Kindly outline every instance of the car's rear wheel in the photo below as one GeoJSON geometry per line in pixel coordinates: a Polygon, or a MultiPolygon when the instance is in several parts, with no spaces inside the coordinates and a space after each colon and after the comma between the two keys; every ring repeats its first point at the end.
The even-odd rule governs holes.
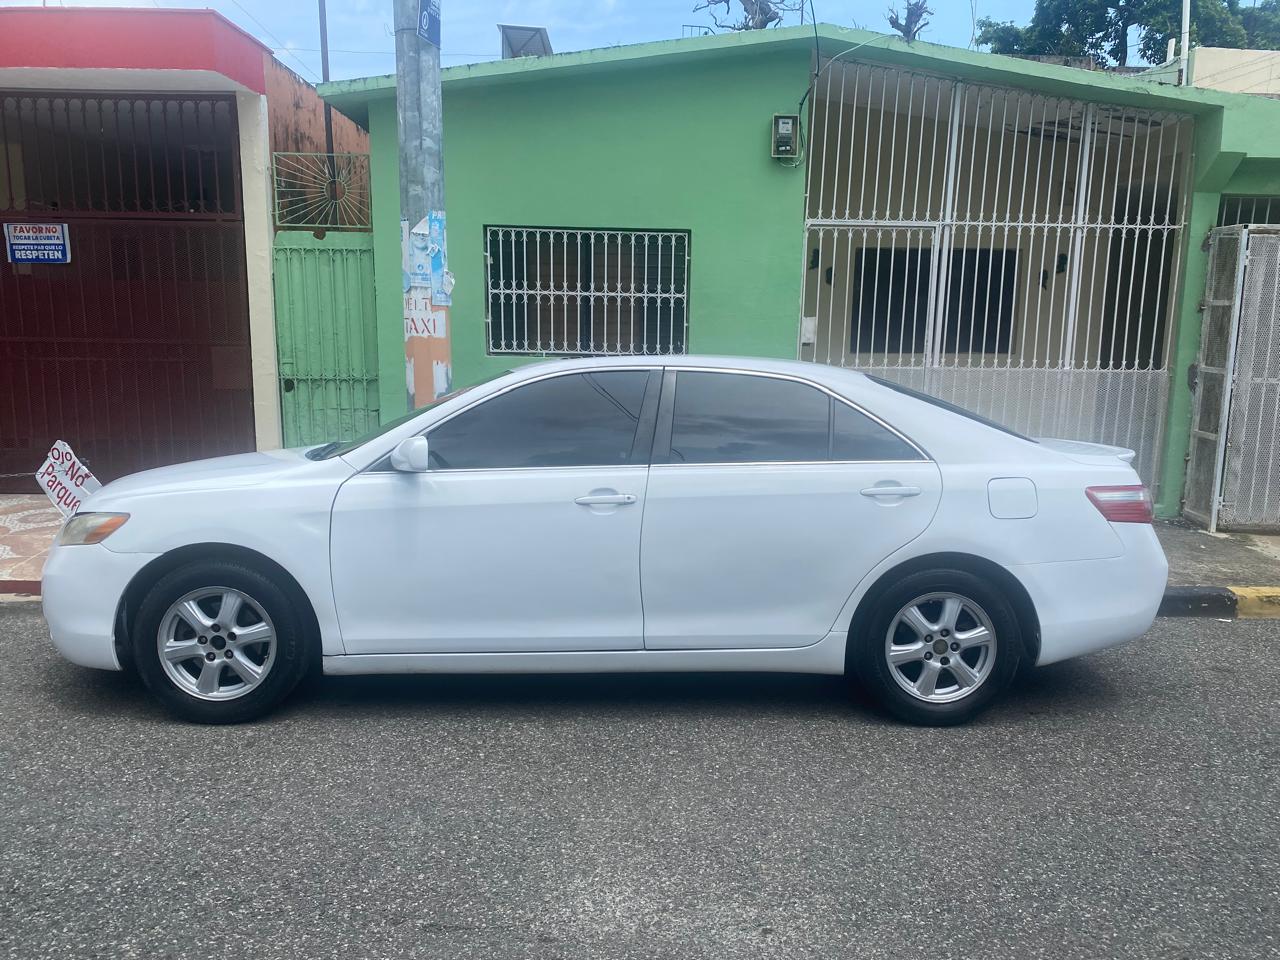
{"type": "Polygon", "coordinates": [[[140,604],[133,634],[133,656],[142,679],[154,695],[173,713],[192,722],[233,723],[251,720],[271,710],[290,693],[307,672],[311,642],[290,598],[278,584],[257,570],[236,563],[217,561],[189,564],[164,575],[151,589],[140,604]]]}
{"type": "Polygon", "coordinates": [[[997,586],[964,570],[933,570],[911,574],[879,595],[854,642],[852,665],[864,685],[889,712],[911,723],[942,726],[965,722],[982,710],[1006,687],[1016,672],[1023,650],[1017,615],[997,586]]]}

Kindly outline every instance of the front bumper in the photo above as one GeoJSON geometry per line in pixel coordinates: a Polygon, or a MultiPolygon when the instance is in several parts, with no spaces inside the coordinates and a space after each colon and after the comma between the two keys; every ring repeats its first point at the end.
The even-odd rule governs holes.
{"type": "Polygon", "coordinates": [[[101,544],[89,545],[59,546],[55,544],[50,551],[42,576],[42,598],[43,610],[55,647],[69,661],[87,667],[115,670],[122,669],[115,651],[114,630],[117,613],[126,588],[134,576],[157,555],[133,553],[114,553],[101,544]]]}
{"type": "Polygon", "coordinates": [[[1148,631],[1155,618],[1167,583],[1168,563],[1153,528],[1148,524],[1120,524],[1112,525],[1124,545],[1123,556],[1105,559],[1018,565],[1009,568],[1028,591],[1040,621],[1041,644],[1037,665],[1048,664],[1130,642],[1148,631]]]}

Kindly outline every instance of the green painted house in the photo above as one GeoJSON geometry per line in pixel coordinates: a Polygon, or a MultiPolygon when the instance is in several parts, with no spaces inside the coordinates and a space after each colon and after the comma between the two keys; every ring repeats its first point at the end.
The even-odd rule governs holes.
{"type": "MultiPolygon", "coordinates": [[[[1187,373],[1198,357],[1207,232],[1244,198],[1280,195],[1280,102],[1047,65],[822,25],[685,39],[448,68],[444,72],[444,134],[454,384],[466,384],[539,357],[599,353],[706,353],[796,358],[868,369],[940,395],[1030,433],[1111,442],[1134,449],[1163,516],[1179,512],[1192,405],[1187,373]],[[787,116],[800,122],[787,150],[787,116]]],[[[405,388],[394,76],[327,83],[320,92],[371,133],[372,266],[379,415],[385,421],[405,410],[405,388]]]]}

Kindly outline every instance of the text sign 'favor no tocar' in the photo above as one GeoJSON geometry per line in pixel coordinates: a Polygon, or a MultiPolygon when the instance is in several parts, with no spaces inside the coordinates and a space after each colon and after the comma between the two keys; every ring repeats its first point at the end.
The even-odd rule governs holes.
{"type": "Polygon", "coordinates": [[[101,484],[78,458],[65,441],[58,440],[53,445],[46,460],[36,474],[36,479],[54,504],[64,516],[70,516],[79,509],[82,499],[101,488],[101,484]]]}
{"type": "Polygon", "coordinates": [[[71,257],[68,224],[28,223],[5,223],[4,228],[7,260],[14,264],[69,264],[71,257]]]}

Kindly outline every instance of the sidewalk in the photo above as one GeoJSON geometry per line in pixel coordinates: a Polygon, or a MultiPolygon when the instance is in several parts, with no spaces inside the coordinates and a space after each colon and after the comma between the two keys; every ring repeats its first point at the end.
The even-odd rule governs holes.
{"type": "MultiPolygon", "coordinates": [[[[1162,612],[1172,615],[1239,616],[1280,616],[1280,546],[1280,536],[1229,534],[1210,535],[1181,521],[1156,521],[1155,528],[1170,562],[1169,589],[1162,612]]],[[[0,594],[38,594],[40,576],[48,547],[62,524],[61,516],[43,495],[0,495],[0,594]]]]}
{"type": "Polygon", "coordinates": [[[1156,522],[1155,527],[1170,564],[1169,584],[1173,586],[1190,586],[1199,584],[1243,586],[1263,586],[1280,584],[1280,535],[1232,534],[1211,535],[1180,520],[1156,522]]]}
{"type": "Polygon", "coordinates": [[[48,547],[62,525],[62,516],[44,495],[0,495],[0,594],[38,594],[41,574],[48,547]]]}
{"type": "Polygon", "coordinates": [[[1251,534],[1210,534],[1181,520],[1156,522],[1155,527],[1169,561],[1169,585],[1161,611],[1163,615],[1280,618],[1280,536],[1251,534]]]}

